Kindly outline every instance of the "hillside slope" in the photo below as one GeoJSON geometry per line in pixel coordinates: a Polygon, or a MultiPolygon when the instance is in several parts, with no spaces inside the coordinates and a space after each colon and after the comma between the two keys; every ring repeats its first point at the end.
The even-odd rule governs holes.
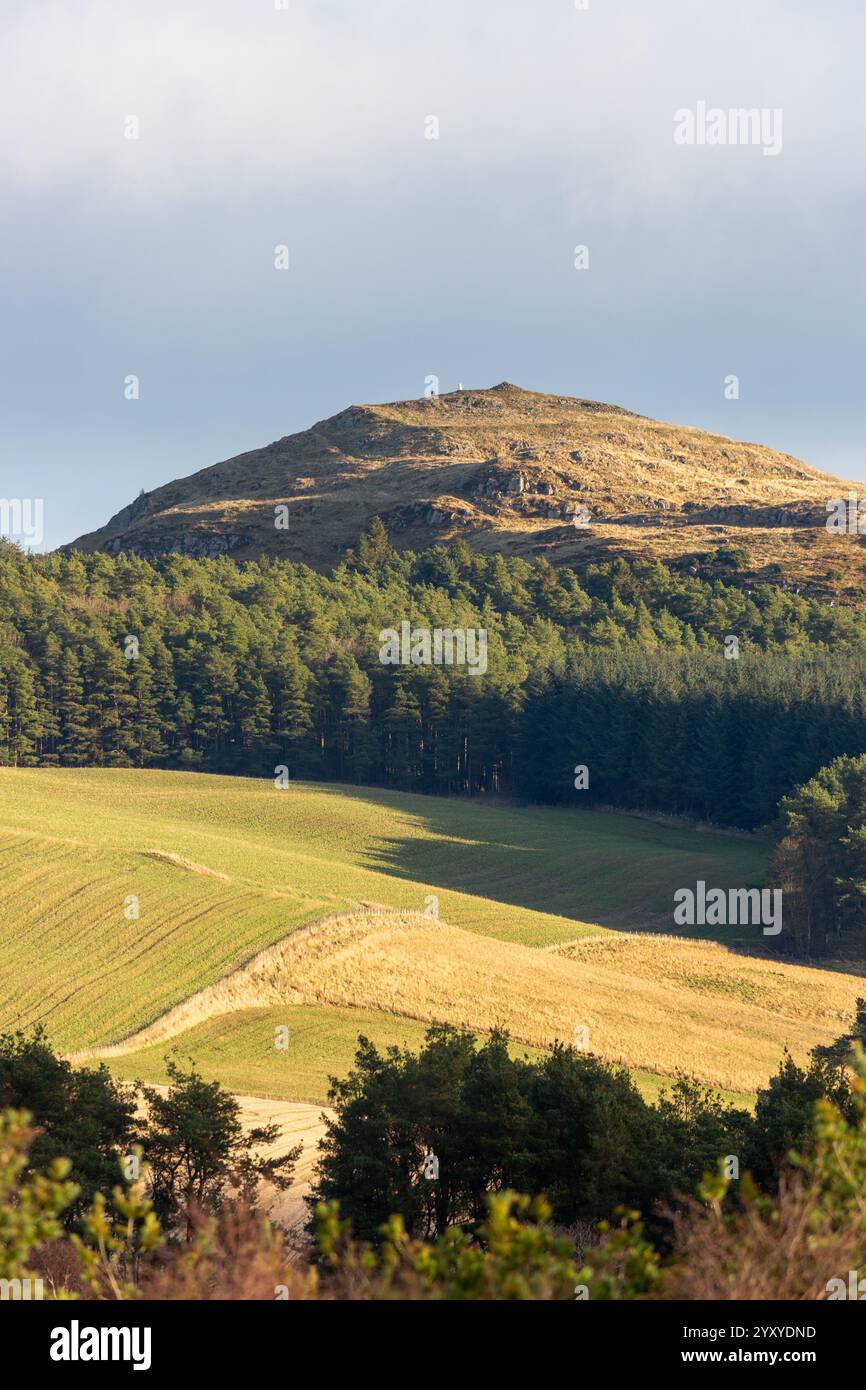
{"type": "Polygon", "coordinates": [[[636,934],[591,938],[575,946],[541,950],[493,940],[414,914],[380,913],[347,914],[299,931],[124,1044],[97,1052],[98,1056],[129,1056],[176,1039],[184,1052],[204,1040],[190,1036],[204,1024],[231,1016],[232,1028],[221,1031],[225,1043],[235,1029],[258,1030],[244,1044],[259,1062],[268,1062],[269,1090],[284,1085],[282,1074],[292,1068],[291,1027],[279,1009],[301,1005],[380,1012],[396,1020],[441,1021],[482,1033],[502,1026],[514,1041],[539,1049],[574,1041],[578,1029],[586,1029],[586,1046],[605,1059],[671,1077],[680,1068],[725,1091],[754,1091],[773,1071],[785,1046],[801,1061],[816,1043],[828,1043],[845,1030],[856,981],[846,974],[734,955],[721,945],[636,934]],[[284,1053],[274,1047],[274,1026],[289,1027],[289,1046],[284,1053]]]}
{"type": "Polygon", "coordinates": [[[610,813],[523,809],[368,790],[299,784],[282,794],[270,780],[128,770],[0,769],[0,1028],[44,1022],[59,1045],[70,1050],[118,1041],[248,962],[260,952],[312,921],[370,906],[422,913],[435,897],[442,919],[474,933],[535,947],[567,942],[608,927],[669,927],[674,887],[707,871],[721,885],[761,881],[764,849],[747,839],[696,833],[610,813]]]}
{"type": "Polygon", "coordinates": [[[759,955],[765,944],[756,927],[688,929],[694,940],[673,937],[673,892],[700,877],[721,888],[762,882],[767,849],[758,838],[704,832],[610,812],[533,808],[301,782],[280,793],[271,780],[121,769],[0,769],[0,1030],[45,1025],[55,1046],[78,1054],[109,1046],[116,1069],[162,1080],[166,1047],[194,1057],[233,1088],[302,1102],[324,1098],[328,1073],[346,1070],[357,1034],[418,1045],[426,1022],[451,1022],[484,1031],[504,1023],[520,1047],[544,1048],[586,1026],[593,1050],[655,1077],[682,1068],[729,1091],[750,1091],[771,1073],[786,1043],[797,1057],[847,1030],[862,983],[841,968],[809,969],[759,955]],[[274,1029],[285,1025],[293,1041],[285,1053],[275,1050],[274,1029]]]}
{"type": "Polygon", "coordinates": [[[381,515],[396,545],[421,550],[433,541],[461,536],[478,549],[574,562],[607,552],[689,557],[732,535],[753,553],[755,574],[778,561],[806,583],[820,581],[829,562],[862,568],[862,548],[826,534],[826,500],[847,495],[852,486],[787,455],[688,427],[660,423],[612,405],[528,391],[504,382],[497,387],[389,404],[354,406],[306,430],[169,483],[139,497],[101,528],[74,542],[82,550],[133,551],[148,557],[174,550],[193,555],[229,554],[246,559],[264,551],[325,568],[355,542],[370,517],[381,515]],[[288,526],[276,526],[276,507],[288,506],[288,526]],[[588,527],[574,525],[583,506],[591,519],[588,527]]]}

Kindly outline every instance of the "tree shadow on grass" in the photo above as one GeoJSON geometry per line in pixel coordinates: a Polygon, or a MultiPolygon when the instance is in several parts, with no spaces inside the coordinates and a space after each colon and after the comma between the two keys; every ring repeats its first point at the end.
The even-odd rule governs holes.
{"type": "Polygon", "coordinates": [[[723,888],[756,886],[762,883],[767,854],[760,842],[659,823],[651,819],[619,812],[528,806],[345,786],[316,785],[319,792],[405,812],[427,835],[385,836],[362,849],[364,867],[408,881],[486,898],[495,902],[621,930],[653,930],[723,942],[727,945],[759,944],[760,928],[678,928],[673,920],[674,892],[703,878],[709,885],[723,888]]]}

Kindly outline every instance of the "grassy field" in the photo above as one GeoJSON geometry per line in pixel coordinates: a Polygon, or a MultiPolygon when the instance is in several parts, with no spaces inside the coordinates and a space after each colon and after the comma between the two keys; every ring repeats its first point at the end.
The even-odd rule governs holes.
{"type": "MultiPolygon", "coordinates": [[[[375,1010],[314,1005],[281,1005],[217,1017],[195,1026],[169,1042],[152,1044],[106,1060],[110,1070],[119,1077],[159,1084],[167,1082],[166,1056],[187,1067],[192,1059],[206,1079],[217,1079],[230,1089],[272,1099],[326,1105],[330,1076],[345,1076],[352,1067],[359,1033],[371,1039],[381,1051],[392,1045],[416,1050],[422,1045],[428,1024],[416,1020],[375,1010]],[[288,1027],[290,1045],[284,1050],[275,1049],[275,1029],[288,1027]]],[[[652,1102],[671,1080],[663,1075],[632,1067],[632,1076],[643,1095],[652,1102]]],[[[514,1042],[510,1047],[511,1055],[536,1060],[545,1050],[514,1042]]],[[[724,1099],[747,1108],[754,1098],[747,1092],[721,1090],[724,1099]]]]}
{"type": "Polygon", "coordinates": [[[816,1042],[829,1042],[844,1030],[853,996],[851,976],[735,955],[720,945],[635,934],[585,939],[571,947],[542,950],[496,941],[419,916],[380,912],[346,914],[290,936],[223,981],[194,996],[114,1052],[187,1041],[191,1030],[233,1017],[239,1046],[252,1058],[261,1047],[273,1048],[273,1033],[245,1033],[250,1009],[260,1015],[255,1027],[265,1028],[260,1009],[299,1005],[384,1012],[388,1016],[427,1023],[443,1019],[481,1034],[502,1026],[517,1043],[538,1049],[575,1041],[578,1029],[587,1029],[586,1044],[601,1057],[647,1072],[670,1076],[681,1068],[723,1091],[754,1091],[776,1068],[783,1045],[802,1058],[816,1042]]]}
{"type": "Polygon", "coordinates": [[[0,1029],[44,1023],[57,1046],[74,1053],[131,1040],[114,1066],[156,1079],[166,1041],[196,1055],[236,1089],[295,1100],[323,1100],[327,1073],[345,1069],[360,1030],[382,1042],[418,1041],[431,1018],[483,1029],[505,1023],[522,1048],[542,1048],[586,1025],[593,1049],[654,1079],[683,1068],[731,1092],[751,1092],[774,1068],[786,1042],[797,1055],[843,1031],[862,983],[849,975],[758,960],[729,950],[746,940],[717,928],[725,942],[672,940],[673,890],[702,878],[716,887],[761,883],[766,855],[760,841],[676,827],[625,814],[515,807],[353,788],[299,784],[280,792],[268,781],[130,770],[2,770],[0,774],[0,1029]],[[296,1037],[290,1057],[273,1053],[275,1015],[296,1037]],[[418,917],[436,897],[441,924],[418,917]],[[298,929],[336,917],[337,923],[312,933],[298,929]]]}
{"type": "MultiPolygon", "coordinates": [[[[165,1058],[168,1054],[184,1066],[191,1057],[206,1078],[217,1078],[228,1088],[270,1098],[322,1104],[326,1101],[330,1075],[343,1076],[352,1068],[359,1033],[368,1037],[382,1050],[392,1045],[417,1050],[423,1043],[427,1025],[417,1020],[375,1010],[321,1006],[285,1005],[251,1009],[205,1021],[174,1039],[170,1044],[153,1044],[109,1061],[110,1069],[119,1075],[161,1084],[166,1079],[165,1058]],[[275,1047],[276,1028],[288,1028],[288,1048],[275,1047]]],[[[541,1050],[513,1044],[512,1055],[538,1057],[541,1050]]]]}

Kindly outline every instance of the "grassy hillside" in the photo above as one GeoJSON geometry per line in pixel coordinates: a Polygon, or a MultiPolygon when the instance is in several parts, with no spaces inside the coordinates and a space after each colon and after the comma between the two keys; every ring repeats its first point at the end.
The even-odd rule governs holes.
{"type": "MultiPolygon", "coordinates": [[[[185,1047],[190,1029],[228,1015],[235,1019],[239,1042],[248,1051],[247,1014],[254,1009],[259,1030],[286,1020],[263,1018],[259,1006],[307,1005],[382,1011],[391,1018],[451,1022],[479,1033],[503,1026],[514,1041],[538,1048],[575,1041],[578,1029],[588,1030],[583,1043],[606,1059],[669,1076],[681,1068],[722,1090],[755,1090],[775,1068],[783,1045],[802,1058],[816,1041],[827,1042],[842,1031],[852,1000],[852,979],[844,974],[735,955],[719,944],[636,934],[587,938],[565,947],[542,950],[496,941],[412,914],[379,911],[341,915],[297,932],[259,955],[247,966],[191,998],[115,1051],[171,1042],[185,1047]]],[[[256,1035],[256,1047],[274,1050],[273,1027],[256,1035]]],[[[282,1064],[278,1057],[270,1072],[277,1075],[282,1064]]]]}
{"type": "Polygon", "coordinates": [[[444,1019],[483,1030],[504,1023],[521,1046],[545,1047],[587,1025],[594,1050],[647,1072],[668,1075],[680,1067],[730,1091],[750,1091],[769,1074],[786,1042],[797,1055],[842,1031],[860,984],[852,976],[730,954],[733,936],[721,928],[724,944],[679,942],[640,931],[671,933],[673,891],[701,877],[718,887],[761,882],[765,854],[758,841],[665,825],[621,814],[512,807],[357,789],[298,785],[280,792],[268,781],[128,770],[1,770],[0,775],[0,1028],[45,1023],[56,1044],[72,1053],[118,1043],[163,1022],[127,1047],[123,1069],[148,1068],[170,1043],[201,1055],[237,1088],[293,1099],[322,1098],[326,1073],[346,1066],[358,1030],[383,1041],[417,1041],[429,1019],[444,1019]],[[291,1029],[295,1009],[311,1010],[288,1058],[273,1049],[274,1018],[291,1029]],[[438,897],[440,923],[419,916],[438,897]],[[337,924],[292,936],[303,926],[334,918],[337,924]],[[186,1003],[186,1012],[168,1029],[164,1016],[186,1003]],[[124,915],[134,894],[139,917],[124,915]]]}
{"type": "MultiPolygon", "coordinates": [[[[326,1101],[329,1075],[343,1075],[351,1069],[359,1033],[369,1037],[382,1049],[392,1046],[420,1049],[428,1025],[420,1021],[371,1009],[300,1005],[281,1005],[262,1009],[253,1007],[234,1015],[210,1019],[190,1029],[168,1044],[160,1042],[108,1059],[111,1070],[120,1075],[162,1084],[166,1079],[164,1057],[169,1054],[185,1065],[191,1056],[206,1077],[215,1077],[232,1090],[267,1097],[320,1104],[326,1101]],[[289,1028],[289,1046],[281,1051],[273,1046],[277,1027],[289,1028]]],[[[511,1048],[514,1055],[536,1057],[541,1051],[517,1043],[511,1048]]]]}

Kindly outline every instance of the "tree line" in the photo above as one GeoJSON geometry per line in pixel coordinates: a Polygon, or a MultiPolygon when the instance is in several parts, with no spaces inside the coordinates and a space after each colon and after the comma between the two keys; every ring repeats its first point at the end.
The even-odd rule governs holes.
{"type": "Polygon", "coordinates": [[[31,556],[0,542],[0,766],[158,767],[268,776],[284,765],[292,777],[364,783],[432,793],[499,794],[546,802],[611,804],[692,816],[751,829],[770,820],[780,799],[838,755],[866,752],[866,617],[852,608],[834,607],[767,585],[748,590],[732,580],[709,580],[656,562],[615,559],[577,569],[471,552],[461,540],[420,553],[394,551],[380,522],[376,522],[330,574],[266,556],[247,563],[169,555],[157,561],[73,552],[31,556]],[[416,626],[487,632],[487,670],[480,676],[458,665],[382,665],[380,633],[407,621],[416,626]],[[588,768],[588,787],[574,790],[577,765],[588,768]],[[737,638],[737,655],[725,656],[730,636],[737,638]]]}
{"type": "Polygon", "coordinates": [[[447,1025],[431,1025],[420,1052],[392,1047],[383,1053],[361,1036],[353,1069],[345,1079],[332,1079],[326,1128],[309,1203],[314,1212],[320,1203],[336,1202],[357,1235],[374,1242],[391,1214],[397,1213],[410,1237],[432,1239],[457,1224],[472,1231],[483,1221],[489,1193],[509,1190],[545,1195],[557,1223],[566,1227],[605,1220],[621,1207],[644,1211],[658,1239],[665,1240],[671,1211],[681,1199],[693,1198],[704,1175],[724,1165],[726,1174],[774,1192],[790,1149],[808,1147],[816,1102],[829,1099],[850,1120],[855,1109],[847,1068],[853,1046],[864,1039],[864,1005],[859,1000],[856,1030],[799,1067],[786,1052],[776,1073],[759,1092],[754,1113],[725,1104],[712,1090],[681,1074],[653,1105],[644,1100],[627,1070],[560,1043],[538,1062],[510,1054],[506,1035],[496,1032],[483,1040],[447,1025]],[[425,1161],[430,1153],[437,1159],[432,1170],[425,1161]]]}

